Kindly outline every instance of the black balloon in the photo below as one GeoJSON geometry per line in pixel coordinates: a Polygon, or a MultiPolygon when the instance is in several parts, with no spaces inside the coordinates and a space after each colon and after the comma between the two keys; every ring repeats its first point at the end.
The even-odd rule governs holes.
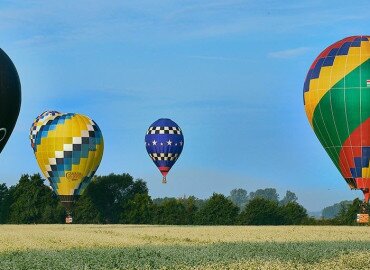
{"type": "Polygon", "coordinates": [[[19,114],[21,102],[21,87],[19,77],[16,69],[14,65],[11,60],[4,51],[0,49],[0,154],[3,149],[11,134],[15,126],[15,124],[19,114]]]}

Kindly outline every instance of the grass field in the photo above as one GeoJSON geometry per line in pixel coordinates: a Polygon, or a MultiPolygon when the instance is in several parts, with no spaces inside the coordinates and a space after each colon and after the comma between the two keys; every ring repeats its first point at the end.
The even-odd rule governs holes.
{"type": "Polygon", "coordinates": [[[0,269],[155,269],[370,269],[370,227],[344,227],[284,226],[274,227],[270,226],[254,227],[229,226],[209,227],[175,226],[85,225],[6,225],[0,227],[0,269]]]}

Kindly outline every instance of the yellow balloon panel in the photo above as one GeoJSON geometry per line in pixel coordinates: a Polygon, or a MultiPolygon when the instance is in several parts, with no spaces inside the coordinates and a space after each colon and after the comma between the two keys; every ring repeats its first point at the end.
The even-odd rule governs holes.
{"type": "Polygon", "coordinates": [[[80,195],[90,182],[98,167],[102,158],[104,147],[104,143],[101,131],[95,122],[88,117],[83,115],[71,113],[61,114],[48,118],[41,126],[35,136],[34,147],[35,156],[42,172],[49,181],[54,191],[59,195],[80,195]]]}
{"type": "Polygon", "coordinates": [[[334,60],[333,64],[330,66],[325,66],[321,67],[320,74],[318,78],[311,79],[310,82],[308,91],[304,92],[305,108],[308,119],[312,126],[312,119],[314,111],[317,105],[325,94],[340,80],[347,74],[363,63],[369,59],[370,55],[370,42],[363,42],[361,47],[350,47],[347,55],[337,55],[334,60]]]}
{"type": "Polygon", "coordinates": [[[51,119],[55,118],[58,115],[60,115],[60,113],[56,111],[45,111],[36,118],[33,123],[30,129],[30,135],[29,137],[31,141],[31,146],[34,150],[36,136],[40,129],[44,124],[46,122],[51,119]]]}

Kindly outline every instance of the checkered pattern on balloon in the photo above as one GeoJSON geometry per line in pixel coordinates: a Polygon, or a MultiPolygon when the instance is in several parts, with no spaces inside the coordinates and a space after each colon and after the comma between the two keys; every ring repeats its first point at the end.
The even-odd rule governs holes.
{"type": "Polygon", "coordinates": [[[53,190],[60,198],[62,203],[69,209],[76,196],[81,195],[84,190],[91,181],[99,165],[103,155],[104,143],[101,131],[96,123],[88,117],[83,115],[72,113],[67,113],[63,114],[55,111],[47,111],[36,118],[30,129],[30,135],[31,145],[34,151],[38,164],[44,175],[48,179],[53,190]]]}
{"type": "Polygon", "coordinates": [[[181,129],[175,122],[170,119],[159,119],[152,124],[149,128],[147,132],[145,137],[145,141],[146,149],[150,157],[159,170],[163,176],[163,183],[166,183],[166,177],[168,173],[176,162],[180,156],[184,146],[184,137],[181,129]]]}

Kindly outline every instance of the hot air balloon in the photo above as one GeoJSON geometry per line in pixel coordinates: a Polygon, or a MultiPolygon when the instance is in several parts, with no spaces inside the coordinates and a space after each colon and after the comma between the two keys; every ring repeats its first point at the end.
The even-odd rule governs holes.
{"type": "Polygon", "coordinates": [[[163,175],[162,183],[166,183],[166,177],[168,173],[179,157],[183,149],[184,143],[184,139],[182,131],[176,123],[170,119],[160,119],[151,124],[146,134],[145,141],[146,149],[150,157],[163,175]]]}
{"type": "Polygon", "coordinates": [[[351,36],[334,43],[319,54],[309,69],[303,88],[303,95],[305,110],[310,124],[319,140],[335,165],[351,189],[360,189],[364,194],[364,203],[368,203],[370,196],[370,169],[369,165],[370,155],[370,36],[351,36]]]}
{"type": "Polygon", "coordinates": [[[52,189],[59,197],[61,202],[66,208],[68,216],[66,220],[71,220],[71,213],[73,204],[75,200],[84,190],[91,181],[101,161],[104,147],[103,136],[98,126],[93,120],[86,116],[80,114],[70,113],[61,113],[54,111],[47,111],[36,118],[31,127],[30,133],[31,145],[40,168],[46,178],[48,179],[52,189]]]}
{"type": "Polygon", "coordinates": [[[20,82],[17,71],[14,65],[11,60],[4,51],[0,49],[0,153],[1,153],[11,134],[14,128],[19,114],[21,102],[21,87],[20,82]]]}
{"type": "Polygon", "coordinates": [[[36,136],[42,125],[44,125],[45,122],[51,118],[53,118],[57,115],[59,115],[62,113],[55,111],[45,111],[36,118],[33,123],[30,130],[30,136],[31,146],[35,151],[35,142],[36,136]]]}

